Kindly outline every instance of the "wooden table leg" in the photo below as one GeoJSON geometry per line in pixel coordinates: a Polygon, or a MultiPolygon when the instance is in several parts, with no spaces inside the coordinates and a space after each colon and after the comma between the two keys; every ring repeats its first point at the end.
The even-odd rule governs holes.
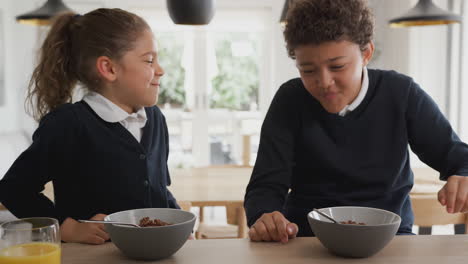
{"type": "Polygon", "coordinates": [[[247,238],[248,236],[248,228],[247,224],[245,211],[243,207],[243,206],[237,208],[237,215],[238,233],[238,238],[247,238]]]}
{"type": "Polygon", "coordinates": [[[432,227],[431,226],[427,227],[424,227],[420,226],[418,232],[419,235],[431,235],[432,231],[432,227]]]}
{"type": "Polygon", "coordinates": [[[243,138],[243,143],[242,158],[243,160],[242,165],[247,167],[250,166],[250,156],[251,156],[250,152],[251,140],[251,136],[249,135],[244,135],[243,138]]]}
{"type": "MultiPolygon", "coordinates": [[[[204,206],[199,206],[199,225],[203,223],[204,221],[204,206]]],[[[202,234],[200,232],[196,231],[195,233],[195,237],[196,239],[200,239],[202,238],[202,234]]]]}
{"type": "Polygon", "coordinates": [[[468,234],[468,213],[463,214],[465,215],[465,225],[464,223],[465,227],[465,234],[468,234]]]}

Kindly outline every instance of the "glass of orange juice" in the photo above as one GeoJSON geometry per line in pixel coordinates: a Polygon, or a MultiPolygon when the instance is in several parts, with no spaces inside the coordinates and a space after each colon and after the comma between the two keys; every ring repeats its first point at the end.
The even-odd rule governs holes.
{"type": "Polygon", "coordinates": [[[52,218],[38,217],[28,218],[7,222],[0,225],[0,264],[60,264],[61,254],[60,242],[59,225],[57,220],[52,218]]]}

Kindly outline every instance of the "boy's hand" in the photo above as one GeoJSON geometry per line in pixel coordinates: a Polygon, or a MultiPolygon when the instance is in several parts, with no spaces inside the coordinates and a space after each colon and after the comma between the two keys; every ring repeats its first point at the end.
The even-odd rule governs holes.
{"type": "MultiPolygon", "coordinates": [[[[81,223],[71,218],[67,218],[60,227],[61,240],[67,242],[71,242],[91,244],[102,244],[109,240],[109,236],[105,230],[103,224],[86,223],[81,223]]],[[[104,220],[106,215],[102,214],[97,214],[90,219],[93,220],[104,220]]]]}
{"type": "Polygon", "coordinates": [[[446,183],[443,187],[438,193],[438,199],[441,204],[447,208],[447,212],[450,213],[468,212],[468,177],[463,176],[459,176],[453,175],[448,178],[446,183]]]}
{"type": "Polygon", "coordinates": [[[298,232],[298,226],[294,223],[289,222],[281,212],[275,211],[275,212],[263,214],[251,227],[249,231],[249,236],[252,241],[280,241],[285,244],[290,239],[295,238],[298,232]]]}

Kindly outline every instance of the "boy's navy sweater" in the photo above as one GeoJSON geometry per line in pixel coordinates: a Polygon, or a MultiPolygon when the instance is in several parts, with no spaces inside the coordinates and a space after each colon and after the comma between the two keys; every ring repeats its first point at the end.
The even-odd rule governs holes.
{"type": "Polygon", "coordinates": [[[413,218],[409,193],[413,185],[413,175],[410,165],[408,144],[423,162],[440,172],[440,179],[445,180],[452,175],[468,176],[468,146],[459,139],[432,99],[410,78],[392,71],[368,70],[369,78],[369,89],[362,103],[354,110],[343,117],[326,112],[319,102],[307,92],[300,79],[294,79],[287,82],[279,89],[272,102],[262,127],[259,150],[255,166],[245,196],[245,208],[250,226],[264,213],[281,210],[289,220],[299,225],[299,236],[313,235],[307,222],[307,213],[313,209],[334,206],[361,206],[381,208],[394,212],[402,217],[399,233],[411,233],[413,218]]]}
{"type": "Polygon", "coordinates": [[[66,104],[46,115],[33,135],[33,144],[21,154],[0,182],[0,201],[17,217],[47,216],[57,218],[61,222],[68,217],[76,219],[88,219],[99,213],[108,214],[119,211],[139,208],[158,207],[167,207],[178,208],[176,201],[166,186],[171,184],[167,166],[168,149],[168,134],[165,118],[157,107],[146,108],[147,122],[143,129],[141,143],[119,123],[110,123],[103,120],[83,101],[73,104],[66,104]],[[44,184],[53,181],[54,188],[55,204],[43,195],[44,184]]]}

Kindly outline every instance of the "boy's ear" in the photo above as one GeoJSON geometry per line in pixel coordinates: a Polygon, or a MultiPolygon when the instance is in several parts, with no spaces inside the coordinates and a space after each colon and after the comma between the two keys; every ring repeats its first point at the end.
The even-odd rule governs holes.
{"type": "Polygon", "coordinates": [[[99,56],[96,61],[96,65],[97,71],[100,77],[104,78],[104,80],[111,81],[109,82],[115,81],[117,77],[115,64],[113,60],[106,56],[99,56]]]}
{"type": "Polygon", "coordinates": [[[368,66],[367,65],[370,61],[372,58],[374,51],[375,47],[373,42],[371,40],[366,46],[366,48],[363,52],[362,50],[363,64],[364,66],[368,66]]]}

